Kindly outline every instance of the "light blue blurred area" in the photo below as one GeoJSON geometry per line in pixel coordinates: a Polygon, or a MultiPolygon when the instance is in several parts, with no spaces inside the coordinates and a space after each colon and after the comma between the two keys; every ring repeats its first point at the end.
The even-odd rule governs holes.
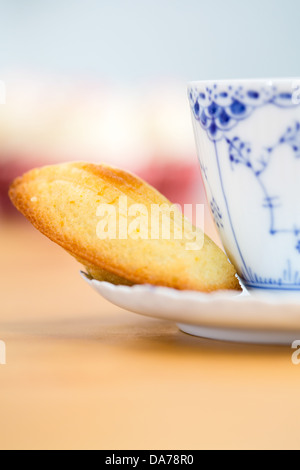
{"type": "Polygon", "coordinates": [[[134,83],[146,80],[172,77],[185,80],[217,78],[279,76],[299,76],[299,60],[300,30],[299,26],[300,0],[253,0],[249,1],[233,0],[24,0],[0,0],[0,74],[9,69],[25,69],[69,75],[91,76],[114,82],[134,83]]]}

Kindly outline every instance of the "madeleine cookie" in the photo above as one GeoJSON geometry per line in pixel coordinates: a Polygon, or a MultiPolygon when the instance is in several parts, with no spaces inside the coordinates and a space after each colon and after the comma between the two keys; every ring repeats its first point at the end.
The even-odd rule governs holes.
{"type": "Polygon", "coordinates": [[[9,194],[14,205],[39,231],[61,246],[82,263],[93,278],[119,284],[131,285],[145,283],[175,288],[209,292],[220,289],[241,289],[233,266],[219,247],[209,238],[187,221],[178,209],[157,191],[137,177],[127,172],[104,165],[97,165],[78,162],[45,167],[33,170],[13,182],[9,194]]]}

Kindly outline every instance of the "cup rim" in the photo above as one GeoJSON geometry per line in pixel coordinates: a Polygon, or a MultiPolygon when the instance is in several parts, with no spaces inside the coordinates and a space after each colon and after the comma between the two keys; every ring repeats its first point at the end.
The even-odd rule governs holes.
{"type": "Polygon", "coordinates": [[[221,86],[237,85],[239,84],[243,85],[248,84],[252,86],[256,85],[261,86],[262,84],[266,86],[283,85],[288,85],[292,86],[297,83],[298,86],[300,86],[300,76],[298,77],[283,77],[271,78],[273,77],[267,78],[257,78],[225,79],[216,79],[196,80],[192,80],[187,83],[188,87],[197,86],[210,86],[214,85],[221,86]]]}

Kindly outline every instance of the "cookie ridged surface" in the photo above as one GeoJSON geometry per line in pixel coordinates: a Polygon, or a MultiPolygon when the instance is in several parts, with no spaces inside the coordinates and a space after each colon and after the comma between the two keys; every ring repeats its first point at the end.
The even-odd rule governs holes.
{"type": "MultiPolygon", "coordinates": [[[[207,292],[230,289],[240,290],[235,269],[221,249],[208,237],[204,234],[203,245],[197,249],[188,249],[186,240],[174,238],[177,223],[183,219],[181,213],[165,212],[165,218],[160,218],[160,235],[168,222],[171,229],[171,235],[168,240],[161,236],[157,239],[150,238],[152,218],[150,218],[148,229],[149,237],[142,240],[138,224],[129,237],[124,239],[116,238],[100,238],[97,229],[99,222],[99,205],[104,204],[108,207],[113,207],[119,218],[118,229],[125,223],[124,214],[120,212],[120,198],[126,196],[128,208],[135,204],[141,204],[151,213],[152,205],[170,207],[171,203],[156,190],[137,177],[127,172],[107,166],[77,162],[45,167],[33,170],[13,182],[9,194],[14,205],[38,230],[65,249],[84,265],[92,277],[110,282],[129,285],[146,283],[156,285],[207,292]]],[[[193,235],[195,228],[185,221],[187,232],[193,235]]],[[[130,227],[135,227],[134,222],[132,218],[130,227]]]]}

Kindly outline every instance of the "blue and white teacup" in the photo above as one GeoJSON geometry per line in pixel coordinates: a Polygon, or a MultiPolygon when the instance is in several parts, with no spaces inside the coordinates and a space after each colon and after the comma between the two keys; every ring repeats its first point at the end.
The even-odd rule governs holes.
{"type": "Polygon", "coordinates": [[[265,80],[238,80],[193,82],[189,84],[188,91],[198,155],[209,204],[226,252],[229,258],[235,266],[243,283],[250,288],[283,291],[300,291],[300,79],[267,79],[265,80]]]}

